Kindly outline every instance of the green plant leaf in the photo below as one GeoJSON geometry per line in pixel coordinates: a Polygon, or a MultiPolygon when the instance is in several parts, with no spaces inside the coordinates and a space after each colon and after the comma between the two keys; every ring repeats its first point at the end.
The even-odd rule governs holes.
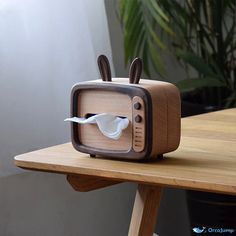
{"type": "Polygon", "coordinates": [[[217,78],[206,77],[204,78],[195,78],[185,79],[177,82],[176,85],[182,92],[191,91],[195,89],[206,87],[226,87],[226,85],[222,82],[216,79],[217,78]]]}
{"type": "Polygon", "coordinates": [[[162,49],[166,49],[166,46],[165,45],[160,39],[157,35],[156,33],[152,28],[148,22],[147,24],[147,28],[152,38],[157,45],[162,49]]]}
{"type": "Polygon", "coordinates": [[[157,52],[156,48],[153,45],[149,40],[148,45],[149,51],[151,56],[151,60],[153,64],[154,67],[159,74],[163,77],[165,74],[166,73],[165,68],[163,61],[160,56],[157,52]]]}
{"type": "MultiPolygon", "coordinates": [[[[154,18],[150,16],[149,11],[147,7],[147,1],[137,0],[122,0],[122,3],[120,3],[120,16],[121,18],[124,36],[125,63],[126,66],[133,58],[138,56],[142,58],[145,64],[143,68],[146,74],[150,77],[150,61],[154,66],[155,70],[164,77],[164,64],[160,55],[158,49],[165,49],[165,44],[161,40],[159,36],[155,31],[151,22],[153,23],[154,18]]],[[[161,9],[157,10],[157,6],[154,8],[156,9],[152,8],[156,15],[160,14],[159,18],[164,25],[168,27],[168,23],[165,15],[160,12],[161,9]]],[[[148,1],[148,5],[154,4],[148,1]]],[[[158,23],[154,23],[154,25],[158,23]]]]}
{"type": "Polygon", "coordinates": [[[145,5],[146,5],[148,10],[150,14],[155,20],[158,25],[167,33],[172,36],[175,36],[175,34],[173,30],[171,28],[160,16],[157,11],[156,12],[152,5],[150,1],[145,1],[145,5]]]}
{"type": "Polygon", "coordinates": [[[166,21],[169,22],[169,18],[168,17],[164,12],[160,6],[161,5],[158,5],[156,0],[150,0],[151,3],[153,7],[159,15],[161,17],[166,21]]]}
{"type": "Polygon", "coordinates": [[[118,16],[122,19],[124,19],[124,15],[126,10],[126,1],[128,0],[122,0],[120,1],[119,2],[118,6],[119,12],[120,15],[118,16]]]}
{"type": "Polygon", "coordinates": [[[146,41],[144,44],[142,53],[143,65],[144,70],[147,76],[150,77],[149,62],[149,56],[148,45],[146,41]]]}
{"type": "Polygon", "coordinates": [[[214,73],[214,72],[205,62],[202,58],[197,55],[193,53],[182,50],[177,50],[176,53],[177,56],[197,70],[199,73],[205,76],[214,77],[218,77],[218,75],[214,73]]]}
{"type": "Polygon", "coordinates": [[[140,18],[136,17],[139,15],[140,11],[140,5],[139,1],[135,0],[129,0],[131,1],[127,1],[127,6],[125,12],[124,19],[125,27],[126,25],[125,29],[128,29],[133,26],[130,25],[133,25],[135,20],[140,18]]]}
{"type": "Polygon", "coordinates": [[[171,27],[177,29],[178,27],[178,29],[183,32],[180,34],[178,33],[177,37],[181,37],[182,39],[182,34],[185,35],[186,35],[187,32],[186,31],[187,25],[191,24],[192,20],[193,20],[191,16],[186,10],[183,4],[177,1],[169,0],[171,1],[165,0],[160,0],[160,5],[165,9],[166,15],[167,13],[169,17],[171,22],[171,27]]]}
{"type": "Polygon", "coordinates": [[[232,25],[229,31],[226,36],[226,37],[224,41],[224,50],[227,51],[227,50],[231,45],[232,47],[232,42],[234,41],[235,35],[235,20],[232,24],[232,25]]]}
{"type": "Polygon", "coordinates": [[[129,33],[129,30],[125,36],[125,41],[124,43],[126,55],[127,56],[125,61],[127,64],[128,60],[128,59],[132,58],[137,55],[136,54],[135,49],[137,48],[137,44],[139,40],[139,37],[141,37],[143,33],[143,24],[141,20],[139,19],[139,15],[134,19],[133,23],[130,28],[131,29],[129,33]]]}
{"type": "Polygon", "coordinates": [[[138,56],[142,57],[143,48],[146,41],[146,33],[144,29],[142,32],[141,31],[137,38],[136,46],[135,50],[136,54],[136,56],[138,56]]]}
{"type": "MultiPolygon", "coordinates": [[[[139,1],[135,0],[125,1],[123,0],[122,6],[124,10],[123,18],[120,20],[122,20],[124,24],[124,29],[123,27],[124,33],[124,39],[125,59],[125,65],[127,65],[128,61],[134,59],[132,58],[138,54],[136,51],[138,47],[137,43],[138,44],[140,44],[140,37],[143,37],[144,32],[143,31],[145,30],[144,25],[143,18],[142,5],[139,1]]],[[[142,39],[146,40],[145,38],[142,39]]]]}

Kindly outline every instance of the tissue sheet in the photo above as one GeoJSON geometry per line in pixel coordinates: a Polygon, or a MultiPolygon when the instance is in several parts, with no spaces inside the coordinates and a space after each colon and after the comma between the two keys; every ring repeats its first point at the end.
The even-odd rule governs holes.
{"type": "Polygon", "coordinates": [[[83,118],[75,117],[65,119],[65,121],[69,121],[74,122],[81,124],[96,124],[103,135],[104,135],[109,138],[116,140],[118,140],[122,134],[123,130],[127,128],[129,124],[129,122],[128,118],[121,118],[110,114],[104,113],[102,114],[100,114],[92,116],[86,119],[87,118],[83,118]]]}

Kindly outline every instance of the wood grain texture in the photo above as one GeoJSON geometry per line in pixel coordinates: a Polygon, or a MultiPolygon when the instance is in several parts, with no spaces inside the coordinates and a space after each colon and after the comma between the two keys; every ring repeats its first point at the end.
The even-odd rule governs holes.
{"type": "Polygon", "coordinates": [[[128,236],[153,236],[153,234],[157,218],[158,211],[161,199],[162,192],[162,188],[160,187],[156,187],[145,185],[139,185],[136,194],[134,205],[128,236]]]}
{"type": "Polygon", "coordinates": [[[122,182],[109,180],[106,179],[92,176],[78,175],[67,175],[67,180],[73,188],[74,190],[82,192],[86,192],[90,191],[95,190],[113,185],[121,183],[122,182]]]}
{"type": "Polygon", "coordinates": [[[122,135],[119,140],[113,140],[105,136],[101,133],[96,125],[89,124],[83,125],[79,125],[79,131],[81,143],[89,147],[99,148],[108,150],[112,151],[114,150],[125,151],[129,150],[132,146],[132,109],[131,100],[128,95],[123,94],[115,92],[107,91],[103,91],[87,90],[81,92],[78,99],[78,113],[80,117],[84,117],[88,114],[96,114],[107,113],[116,116],[120,116],[128,118],[130,122],[129,126],[124,130],[122,135]]]}
{"type": "Polygon", "coordinates": [[[15,157],[15,163],[18,167],[61,173],[87,175],[96,176],[121,181],[128,181],[146,184],[167,186],[176,188],[193,189],[205,191],[216,192],[236,195],[236,109],[230,109],[186,118],[182,119],[182,133],[180,147],[175,151],[164,155],[165,160],[158,160],[148,163],[142,163],[124,162],[112,160],[92,159],[88,155],[77,152],[70,143],[60,145],[44,149],[21,155],[15,157]]]}

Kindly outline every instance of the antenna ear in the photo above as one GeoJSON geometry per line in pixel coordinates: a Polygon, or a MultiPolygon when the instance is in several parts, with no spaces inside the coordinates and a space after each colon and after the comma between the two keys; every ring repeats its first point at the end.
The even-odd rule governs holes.
{"type": "Polygon", "coordinates": [[[129,72],[129,83],[132,84],[138,84],[141,76],[142,70],[142,60],[139,58],[135,58],[131,64],[129,72]]]}
{"type": "Polygon", "coordinates": [[[101,77],[103,81],[111,81],[111,73],[110,66],[108,58],[104,55],[100,55],[97,60],[98,65],[101,77]]]}

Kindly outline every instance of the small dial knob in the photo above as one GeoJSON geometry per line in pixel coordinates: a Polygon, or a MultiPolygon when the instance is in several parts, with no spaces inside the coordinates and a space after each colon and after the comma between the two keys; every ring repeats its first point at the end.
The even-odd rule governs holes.
{"type": "Polygon", "coordinates": [[[141,104],[139,102],[135,102],[137,103],[134,103],[134,107],[137,111],[138,110],[141,108],[141,104]]]}
{"type": "Polygon", "coordinates": [[[135,117],[135,121],[136,123],[140,123],[142,121],[142,117],[140,115],[136,115],[135,117]]]}

